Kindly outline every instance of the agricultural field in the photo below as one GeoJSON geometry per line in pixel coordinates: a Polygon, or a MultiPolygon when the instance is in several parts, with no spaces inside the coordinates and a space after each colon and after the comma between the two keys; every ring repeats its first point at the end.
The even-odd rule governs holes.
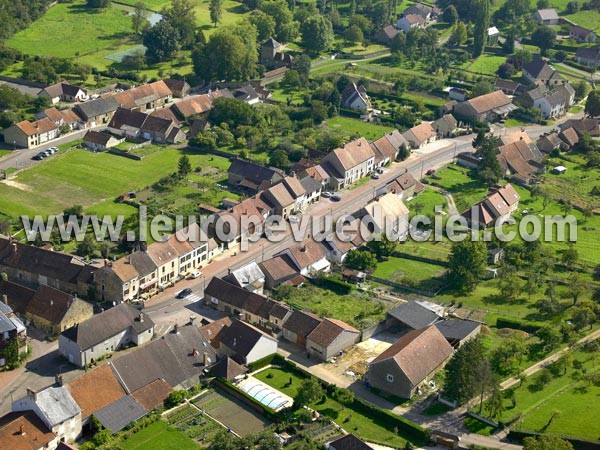
{"type": "MultiPolygon", "coordinates": [[[[349,406],[344,406],[329,396],[326,396],[325,401],[320,401],[315,404],[309,406],[321,414],[330,418],[347,431],[369,442],[381,443],[396,448],[403,448],[406,442],[404,439],[383,423],[356,410],[349,406]]],[[[273,367],[259,372],[253,375],[261,381],[277,389],[293,398],[302,382],[301,378],[291,372],[278,368],[273,367]],[[291,378],[292,383],[289,382],[291,378]]]]}
{"type": "Polygon", "coordinates": [[[124,11],[114,8],[108,8],[97,12],[85,7],[85,1],[77,0],[72,3],[59,3],[49,9],[45,15],[25,29],[17,33],[8,40],[6,45],[21,51],[26,54],[70,58],[77,58],[78,62],[89,64],[100,69],[106,69],[113,62],[104,58],[109,55],[126,49],[134,44],[131,20],[124,11]],[[64,44],[69,41],[69,45],[64,44]]]}
{"type": "Polygon", "coordinates": [[[564,17],[581,26],[593,30],[598,31],[600,28],[600,12],[592,10],[583,10],[576,13],[564,16],[564,17]]]}
{"type": "Polygon", "coordinates": [[[126,440],[119,443],[119,448],[126,450],[161,450],[166,449],[189,450],[196,450],[201,447],[182,432],[174,428],[162,420],[158,420],[126,440]]]}
{"type": "MultiPolygon", "coordinates": [[[[56,156],[43,163],[20,172],[8,180],[0,182],[0,213],[10,217],[17,217],[23,214],[31,216],[38,214],[45,216],[49,214],[60,213],[67,207],[78,204],[87,208],[94,207],[101,211],[116,208],[110,203],[118,196],[129,191],[143,191],[161,178],[176,171],[178,159],[186,152],[189,156],[193,170],[198,167],[211,168],[218,174],[224,173],[229,165],[228,159],[216,156],[197,154],[173,148],[165,147],[140,161],[136,161],[106,153],[92,153],[78,148],[56,156]]],[[[219,191],[211,188],[205,190],[206,202],[218,200],[219,191]]],[[[203,193],[191,184],[183,195],[203,193]]],[[[190,177],[194,182],[201,174],[191,173],[190,177]]]]}
{"type": "Polygon", "coordinates": [[[198,407],[206,411],[209,415],[233,430],[238,434],[243,437],[259,432],[264,431],[270,422],[252,410],[247,406],[222,391],[211,390],[207,393],[202,395],[194,404],[198,407]]]}
{"type": "Polygon", "coordinates": [[[571,435],[596,440],[600,437],[600,422],[582,420],[583,417],[598,417],[600,413],[600,404],[592,400],[600,395],[600,387],[595,386],[584,379],[583,374],[597,370],[599,365],[597,352],[579,351],[573,352],[573,363],[564,373],[564,369],[553,370],[551,367],[544,369],[526,380],[524,384],[513,388],[515,396],[514,407],[512,401],[508,397],[504,401],[505,410],[501,415],[500,420],[507,421],[520,415],[515,428],[535,431],[571,435]]]}
{"type": "Polygon", "coordinates": [[[301,287],[292,289],[285,289],[285,293],[280,287],[278,294],[279,299],[298,309],[306,309],[322,317],[332,317],[346,322],[360,329],[365,328],[382,320],[385,316],[385,311],[395,305],[377,301],[372,294],[359,292],[354,289],[349,295],[340,295],[328,289],[322,288],[311,283],[307,283],[301,287]]]}

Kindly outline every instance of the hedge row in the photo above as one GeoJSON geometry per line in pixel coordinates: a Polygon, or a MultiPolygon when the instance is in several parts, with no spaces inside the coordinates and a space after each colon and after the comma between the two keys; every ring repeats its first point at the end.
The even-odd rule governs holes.
{"type": "MultiPolygon", "coordinates": [[[[587,440],[573,436],[558,434],[557,436],[561,438],[570,442],[576,450],[596,450],[600,449],[600,441],[587,440]]],[[[540,433],[534,431],[522,430],[511,430],[508,435],[509,439],[514,441],[521,442],[528,437],[536,437],[540,435],[540,433]]]]}
{"type": "Polygon", "coordinates": [[[355,397],[354,401],[350,407],[356,411],[364,414],[383,425],[389,430],[398,429],[399,434],[418,444],[424,444],[428,442],[430,438],[430,432],[417,424],[410,421],[401,416],[395,414],[387,410],[382,409],[364,400],[355,397]]]}
{"type": "Polygon", "coordinates": [[[284,359],[280,354],[274,353],[251,363],[247,364],[247,366],[250,372],[254,372],[265,367],[274,363],[279,363],[279,361],[284,359]]]}
{"type": "Polygon", "coordinates": [[[543,324],[539,323],[516,318],[498,317],[496,324],[496,328],[510,328],[524,331],[530,333],[536,333],[539,329],[543,327],[543,324]]]}
{"type": "Polygon", "coordinates": [[[344,281],[333,278],[327,277],[317,278],[311,280],[314,284],[321,287],[329,290],[339,295],[349,295],[355,287],[353,285],[344,281]]]}
{"type": "MultiPolygon", "coordinates": [[[[355,397],[354,401],[347,407],[364,414],[389,430],[398,429],[399,434],[416,443],[423,444],[429,441],[430,435],[429,431],[401,416],[396,415],[389,411],[380,408],[362,399],[355,397]]],[[[300,368],[293,362],[285,359],[278,355],[280,359],[276,364],[302,378],[306,378],[313,377],[319,381],[330,396],[338,389],[336,385],[328,383],[300,368]]],[[[383,441],[381,445],[387,445],[383,441]]]]}

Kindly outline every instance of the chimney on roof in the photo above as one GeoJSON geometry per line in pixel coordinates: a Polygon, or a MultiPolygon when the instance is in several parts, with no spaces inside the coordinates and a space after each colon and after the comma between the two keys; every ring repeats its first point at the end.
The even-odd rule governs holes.
{"type": "Polygon", "coordinates": [[[16,242],[12,242],[12,246],[13,252],[16,256],[17,253],[17,244],[16,242]]]}
{"type": "Polygon", "coordinates": [[[206,366],[211,362],[207,352],[204,352],[203,355],[203,364],[206,366]]]}
{"type": "Polygon", "coordinates": [[[55,383],[59,386],[63,386],[63,376],[62,374],[58,374],[56,375],[55,376],[55,383]]]}
{"type": "Polygon", "coordinates": [[[53,300],[50,300],[50,307],[52,307],[54,303],[53,300]]]}
{"type": "Polygon", "coordinates": [[[29,388],[28,387],[26,391],[27,393],[27,397],[31,399],[31,400],[35,402],[37,399],[37,393],[31,389],[29,388]]]}
{"type": "Polygon", "coordinates": [[[176,323],[174,326],[174,333],[178,335],[179,333],[179,325],[176,323]]]}
{"type": "Polygon", "coordinates": [[[193,348],[191,354],[194,357],[199,356],[199,353],[197,349],[193,348]]]}
{"type": "Polygon", "coordinates": [[[144,322],[144,317],[143,313],[140,312],[139,317],[139,322],[142,323],[144,322]]]}
{"type": "Polygon", "coordinates": [[[190,318],[190,323],[191,325],[195,325],[196,320],[196,316],[195,315],[191,315],[190,318]]]}
{"type": "Polygon", "coordinates": [[[233,347],[236,347],[237,345],[237,338],[234,338],[233,343],[233,347]]]}
{"type": "Polygon", "coordinates": [[[19,435],[24,436],[26,433],[24,427],[24,425],[20,425],[19,430],[19,435]]]}

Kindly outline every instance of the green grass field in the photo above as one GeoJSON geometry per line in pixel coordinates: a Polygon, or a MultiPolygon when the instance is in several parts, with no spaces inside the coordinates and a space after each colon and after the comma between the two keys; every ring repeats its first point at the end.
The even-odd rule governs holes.
{"type": "MultiPolygon", "coordinates": [[[[321,414],[329,417],[346,430],[367,441],[384,444],[396,448],[402,448],[407,441],[398,435],[392,430],[386,428],[384,424],[379,424],[377,420],[347,406],[342,405],[327,395],[325,403],[321,401],[311,406],[321,414]]],[[[293,398],[296,395],[298,387],[301,385],[302,379],[291,373],[278,368],[270,368],[255,374],[255,377],[277,389],[293,398]],[[291,385],[288,385],[290,378],[292,381],[291,385]]]]}
{"type": "Polygon", "coordinates": [[[125,450],[135,450],[139,449],[150,450],[196,450],[201,447],[184,434],[162,420],[158,420],[146,428],[142,430],[123,442],[119,443],[119,447],[125,450]]]}
{"type": "Polygon", "coordinates": [[[480,182],[472,177],[470,169],[455,165],[449,165],[444,169],[437,172],[432,176],[429,177],[431,183],[443,188],[453,195],[459,213],[461,213],[473,204],[485,197],[487,190],[480,182]]]}
{"type": "Polygon", "coordinates": [[[583,27],[593,30],[597,31],[600,27],[600,12],[592,10],[583,10],[573,14],[563,16],[566,18],[583,27]]]}
{"type": "Polygon", "coordinates": [[[326,124],[332,129],[341,131],[348,136],[352,136],[357,134],[369,140],[374,140],[378,139],[388,132],[392,130],[392,128],[352,118],[340,116],[336,116],[330,119],[327,119],[326,124]]]}
{"type": "MultiPolygon", "coordinates": [[[[77,149],[56,156],[30,169],[24,170],[11,180],[0,182],[0,213],[13,217],[17,217],[23,214],[30,215],[59,213],[66,207],[78,204],[98,210],[114,211],[111,201],[124,192],[143,190],[161,178],[175,171],[183,151],[172,148],[166,148],[148,156],[141,161],[136,161],[105,153],[94,153],[77,149]]],[[[228,159],[215,156],[189,153],[189,157],[193,168],[200,166],[205,167],[214,167],[225,171],[229,165],[228,159]]]]}
{"type": "MultiPolygon", "coordinates": [[[[600,413],[600,404],[592,399],[600,397],[600,387],[591,385],[584,381],[577,381],[578,374],[582,372],[570,367],[565,375],[561,371],[557,375],[553,375],[548,383],[543,385],[539,385],[540,373],[528,378],[522,387],[515,387],[516,406],[512,408],[512,402],[506,398],[504,402],[505,410],[501,416],[501,420],[508,420],[520,413],[523,418],[517,422],[517,427],[533,431],[563,434],[595,440],[600,439],[600,421],[594,420],[581,420],[585,418],[599,417],[600,413]],[[548,426],[547,425],[554,412],[559,412],[548,426]]],[[[574,359],[579,361],[588,373],[598,367],[598,357],[590,353],[579,351],[574,354],[574,359]]]]}
{"type": "Polygon", "coordinates": [[[112,62],[103,58],[104,56],[123,50],[132,45],[132,29],[131,20],[124,11],[112,8],[95,11],[85,7],[85,1],[78,0],[72,3],[59,3],[49,9],[45,15],[25,29],[17,33],[7,41],[7,46],[17,49],[26,54],[70,58],[77,57],[79,62],[91,64],[98,68],[107,68],[112,62]]]}
{"type": "Polygon", "coordinates": [[[385,308],[382,303],[381,306],[377,307],[380,303],[370,294],[354,291],[348,295],[339,295],[327,289],[318,287],[310,283],[307,283],[298,289],[290,290],[282,300],[299,309],[307,309],[322,317],[330,317],[342,320],[358,328],[363,328],[376,323],[385,317],[385,308]]]}
{"type": "Polygon", "coordinates": [[[1,158],[11,153],[13,151],[9,150],[0,149],[0,158],[1,158]]]}
{"type": "Polygon", "coordinates": [[[506,56],[498,56],[494,55],[484,54],[478,58],[474,61],[469,61],[460,67],[471,72],[487,75],[495,76],[498,67],[506,61],[506,56]]]}
{"type": "Polygon", "coordinates": [[[446,270],[445,267],[423,262],[403,258],[391,257],[385,261],[379,262],[376,269],[373,274],[374,276],[403,284],[409,285],[419,289],[430,290],[434,291],[442,287],[442,282],[440,278],[446,270]]]}

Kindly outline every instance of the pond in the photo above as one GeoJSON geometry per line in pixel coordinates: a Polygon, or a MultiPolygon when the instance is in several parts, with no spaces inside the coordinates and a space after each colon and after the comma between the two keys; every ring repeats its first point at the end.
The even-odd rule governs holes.
{"type": "MultiPolygon", "coordinates": [[[[158,13],[147,10],[147,19],[151,26],[155,25],[157,23],[162,19],[162,15],[158,13]]],[[[113,2],[112,7],[120,10],[125,11],[130,15],[133,15],[134,7],[131,6],[113,2]]]]}

